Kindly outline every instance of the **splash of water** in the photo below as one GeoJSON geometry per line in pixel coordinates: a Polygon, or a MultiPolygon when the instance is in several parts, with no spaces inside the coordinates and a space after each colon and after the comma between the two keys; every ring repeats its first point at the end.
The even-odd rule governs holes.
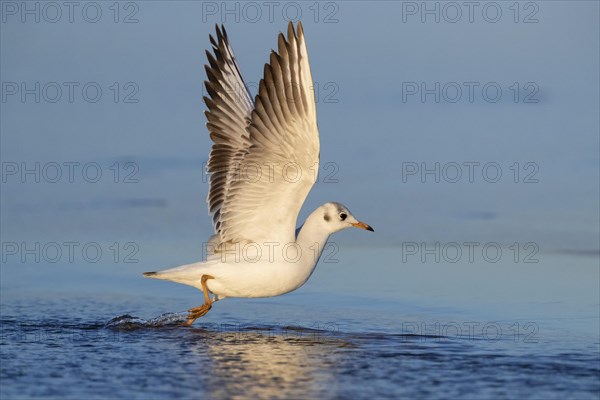
{"type": "Polygon", "coordinates": [[[145,328],[156,328],[174,326],[178,326],[187,320],[187,313],[166,313],[148,320],[126,314],[115,317],[108,321],[103,327],[107,329],[130,330],[145,328]]]}

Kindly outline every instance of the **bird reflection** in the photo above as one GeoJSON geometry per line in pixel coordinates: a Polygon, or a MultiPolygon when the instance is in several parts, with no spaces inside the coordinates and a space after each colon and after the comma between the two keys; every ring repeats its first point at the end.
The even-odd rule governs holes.
{"type": "Polygon", "coordinates": [[[194,329],[198,339],[192,350],[208,358],[210,362],[202,372],[207,392],[214,398],[306,398],[321,397],[325,393],[335,394],[335,367],[340,356],[338,349],[350,346],[349,342],[336,337],[334,324],[318,329],[312,329],[297,327],[250,327],[222,326],[217,330],[194,329]]]}

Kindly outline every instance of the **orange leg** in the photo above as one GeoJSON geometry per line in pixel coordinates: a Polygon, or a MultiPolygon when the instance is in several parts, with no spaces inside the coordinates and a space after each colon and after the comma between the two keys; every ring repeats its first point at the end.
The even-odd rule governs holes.
{"type": "Polygon", "coordinates": [[[205,315],[212,308],[212,304],[215,300],[210,299],[209,290],[205,282],[209,279],[214,279],[214,277],[207,275],[203,275],[201,279],[201,285],[205,300],[204,304],[198,307],[193,308],[189,310],[188,319],[183,325],[187,326],[191,326],[196,319],[205,315]]]}

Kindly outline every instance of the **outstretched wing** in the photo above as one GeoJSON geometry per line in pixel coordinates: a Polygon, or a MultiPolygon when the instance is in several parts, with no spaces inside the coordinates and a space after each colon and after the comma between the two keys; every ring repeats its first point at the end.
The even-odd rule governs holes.
{"type": "Polygon", "coordinates": [[[250,135],[247,129],[250,123],[251,112],[254,106],[234,56],[225,28],[216,26],[217,41],[210,35],[210,40],[213,47],[214,56],[210,52],[206,51],[209,64],[205,65],[208,80],[204,84],[210,97],[203,97],[208,109],[205,113],[208,122],[207,127],[214,143],[211,150],[206,171],[210,175],[207,203],[217,233],[220,228],[221,209],[230,187],[232,174],[250,145],[250,135]]]}
{"type": "MultiPolygon", "coordinates": [[[[271,51],[270,62],[264,66],[264,78],[260,81],[259,89],[246,131],[248,136],[241,135],[243,140],[249,140],[249,147],[239,147],[233,158],[229,159],[225,190],[220,193],[225,195],[218,208],[218,220],[215,226],[218,243],[263,242],[288,242],[294,240],[297,216],[304,201],[316,179],[319,159],[319,141],[313,85],[302,25],[298,22],[298,33],[294,31],[293,23],[289,23],[287,39],[280,33],[278,39],[278,52],[271,51]]],[[[231,126],[223,125],[223,129],[239,129],[239,123],[231,126]]],[[[233,140],[229,131],[226,142],[233,140]]],[[[239,110],[228,110],[231,115],[239,111],[239,110]]],[[[222,137],[214,134],[211,129],[211,136],[222,137]]],[[[219,188],[213,184],[211,190],[219,188]]]]}

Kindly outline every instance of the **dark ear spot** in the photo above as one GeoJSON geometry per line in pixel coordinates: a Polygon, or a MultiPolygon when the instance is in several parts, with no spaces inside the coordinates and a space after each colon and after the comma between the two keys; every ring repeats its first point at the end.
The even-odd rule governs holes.
{"type": "Polygon", "coordinates": [[[324,215],[324,219],[327,223],[328,222],[330,221],[330,217],[326,212],[324,215]]]}

